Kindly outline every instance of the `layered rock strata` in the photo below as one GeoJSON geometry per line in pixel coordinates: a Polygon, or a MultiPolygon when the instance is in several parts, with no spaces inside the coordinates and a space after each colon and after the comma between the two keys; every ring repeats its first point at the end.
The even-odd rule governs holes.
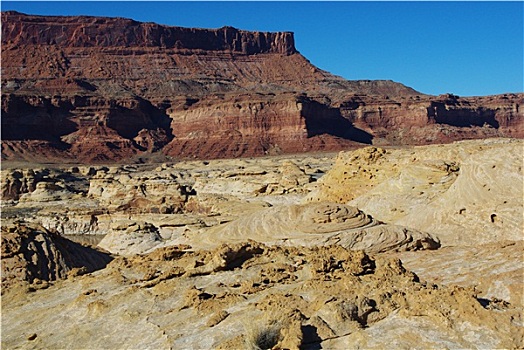
{"type": "Polygon", "coordinates": [[[524,209],[522,160],[524,155],[523,140],[497,139],[454,143],[446,145],[413,147],[410,151],[397,149],[365,148],[352,152],[341,152],[331,170],[317,183],[318,187],[309,194],[308,200],[312,202],[329,200],[359,207],[379,220],[432,233],[446,245],[467,244],[471,242],[486,243],[508,240],[522,240],[523,214],[524,209]]]}
{"type": "Polygon", "coordinates": [[[395,250],[406,250],[435,249],[440,246],[439,242],[428,234],[405,228],[381,223],[354,207],[327,202],[298,205],[281,206],[259,211],[245,216],[225,225],[215,227],[197,235],[190,241],[192,245],[199,247],[212,247],[227,242],[239,242],[249,239],[254,241],[287,246],[321,246],[335,244],[354,250],[362,250],[373,253],[395,250]]]}
{"type": "Polygon", "coordinates": [[[158,153],[177,158],[220,158],[342,149],[367,144],[418,144],[447,142],[459,139],[501,136],[524,137],[522,105],[524,94],[507,94],[488,97],[460,98],[453,95],[427,96],[403,85],[389,81],[348,81],[318,69],[296,50],[292,33],[248,32],[229,27],[217,29],[196,29],[165,26],[119,18],[31,16],[13,12],[2,12],[2,159],[7,160],[23,159],[31,161],[110,162],[127,159],[132,161],[158,153]]]}

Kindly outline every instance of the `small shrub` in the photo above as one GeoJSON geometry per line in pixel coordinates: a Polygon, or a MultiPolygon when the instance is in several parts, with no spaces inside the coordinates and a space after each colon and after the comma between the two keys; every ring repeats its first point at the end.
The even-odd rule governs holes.
{"type": "Polygon", "coordinates": [[[246,330],[246,337],[245,337],[247,349],[252,350],[261,350],[272,349],[280,340],[280,336],[281,325],[277,321],[265,326],[255,325],[251,328],[246,330]]]}

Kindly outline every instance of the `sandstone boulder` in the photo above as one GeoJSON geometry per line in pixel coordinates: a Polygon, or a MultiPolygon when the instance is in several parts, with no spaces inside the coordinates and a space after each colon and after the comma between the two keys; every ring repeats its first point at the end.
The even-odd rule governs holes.
{"type": "Polygon", "coordinates": [[[114,223],[111,228],[111,230],[100,242],[97,246],[114,254],[123,255],[133,255],[145,253],[161,246],[163,242],[162,238],[157,227],[147,222],[138,222],[120,221],[114,223]]]}
{"type": "Polygon", "coordinates": [[[42,182],[38,182],[33,192],[24,194],[19,199],[20,203],[37,202],[65,201],[73,198],[76,194],[69,189],[67,187],[64,183],[42,182]]]}
{"type": "Polygon", "coordinates": [[[48,169],[39,169],[35,170],[31,169],[2,169],[1,174],[1,194],[3,200],[10,199],[18,200],[22,194],[29,193],[35,190],[38,182],[42,181],[43,178],[50,174],[48,169]]]}
{"type": "Polygon", "coordinates": [[[111,173],[100,173],[93,177],[90,181],[88,196],[89,197],[98,201],[103,205],[112,210],[126,210],[138,212],[164,213],[173,213],[181,210],[192,191],[185,186],[179,184],[171,173],[167,172],[160,173],[148,172],[137,174],[129,173],[125,171],[116,170],[111,173]]]}

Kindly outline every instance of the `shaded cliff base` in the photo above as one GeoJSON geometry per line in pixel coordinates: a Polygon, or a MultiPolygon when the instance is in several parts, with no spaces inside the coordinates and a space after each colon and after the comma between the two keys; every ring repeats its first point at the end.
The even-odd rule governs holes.
{"type": "Polygon", "coordinates": [[[200,99],[164,102],[162,106],[156,106],[151,102],[137,97],[121,100],[107,100],[96,97],[56,97],[52,98],[9,95],[3,95],[2,138],[2,159],[11,161],[96,163],[133,162],[142,159],[185,159],[198,158],[203,159],[245,157],[352,149],[370,144],[385,146],[414,145],[446,143],[458,140],[497,137],[524,137],[522,106],[524,94],[510,94],[473,98],[460,98],[452,95],[387,98],[378,96],[350,95],[342,101],[328,101],[302,94],[283,93],[278,95],[271,94],[215,95],[200,99]]]}

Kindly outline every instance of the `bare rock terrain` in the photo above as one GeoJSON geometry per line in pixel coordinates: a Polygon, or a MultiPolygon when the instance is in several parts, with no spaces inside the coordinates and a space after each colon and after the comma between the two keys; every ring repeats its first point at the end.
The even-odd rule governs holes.
{"type": "Polygon", "coordinates": [[[2,11],[1,80],[1,200],[2,349],[130,349],[325,349],[442,348],[520,349],[524,347],[523,243],[524,215],[524,121],[522,92],[480,97],[428,96],[394,81],[349,81],[316,68],[297,50],[292,32],[251,32],[229,27],[214,29],[181,28],[118,18],[78,16],[38,16],[2,11]]]}
{"type": "Polygon", "coordinates": [[[524,143],[520,140],[499,139],[482,141],[462,142],[446,145],[415,147],[408,151],[404,149],[363,148],[354,152],[344,152],[339,155],[333,168],[319,181],[318,186],[308,197],[309,201],[329,200],[356,206],[380,220],[433,233],[446,245],[496,242],[504,240],[521,240],[524,223],[522,214],[523,182],[523,171],[524,143]]]}
{"type": "Polygon", "coordinates": [[[334,154],[314,154],[153,164],[39,167],[33,171],[7,162],[2,170],[2,215],[2,348],[286,348],[290,349],[405,348],[520,348],[524,346],[522,236],[524,206],[522,192],[524,143],[517,139],[488,139],[418,147],[371,147],[334,154]]]}
{"type": "Polygon", "coordinates": [[[7,288],[13,283],[20,281],[38,285],[43,284],[48,288],[48,281],[61,279],[78,274],[86,273],[103,268],[112,260],[109,254],[79,244],[62,237],[55,232],[50,231],[41,226],[33,224],[22,224],[18,223],[8,224],[3,223],[2,228],[1,243],[2,249],[1,255],[2,263],[2,287],[7,288]]]}
{"type": "Polygon", "coordinates": [[[260,242],[275,244],[282,246],[317,246],[337,244],[346,248],[356,250],[362,250],[373,253],[392,250],[404,250],[435,249],[440,246],[439,242],[429,235],[399,226],[389,225],[379,222],[354,207],[327,202],[296,205],[285,205],[262,210],[242,217],[226,225],[218,226],[195,236],[193,246],[202,247],[212,247],[224,242],[236,242],[250,239],[260,242]]]}
{"type": "Polygon", "coordinates": [[[455,348],[472,347],[519,347],[522,343],[518,310],[503,301],[487,301],[489,308],[480,304],[473,288],[443,287],[420,282],[416,275],[405,270],[398,259],[372,259],[361,251],[353,252],[338,246],[327,246],[311,248],[270,247],[255,243],[224,245],[212,251],[189,252],[183,245],[159,249],[150,254],[128,258],[117,258],[105,269],[95,273],[60,282],[44,291],[38,291],[33,294],[5,294],[7,309],[12,310],[4,318],[4,345],[26,344],[30,347],[74,347],[81,343],[96,347],[120,348],[127,343],[139,348],[151,347],[160,348],[244,348],[261,345],[262,337],[272,347],[291,348],[323,346],[331,348],[366,348],[383,346],[385,341],[403,347],[412,347],[414,339],[425,347],[446,346],[455,348]],[[48,322],[39,322],[35,319],[20,321],[29,310],[37,313],[48,322]],[[90,335],[103,331],[104,337],[94,337],[90,335]],[[37,305],[30,302],[35,298],[41,300],[37,305]],[[63,324],[64,317],[70,321],[63,324]]]}

